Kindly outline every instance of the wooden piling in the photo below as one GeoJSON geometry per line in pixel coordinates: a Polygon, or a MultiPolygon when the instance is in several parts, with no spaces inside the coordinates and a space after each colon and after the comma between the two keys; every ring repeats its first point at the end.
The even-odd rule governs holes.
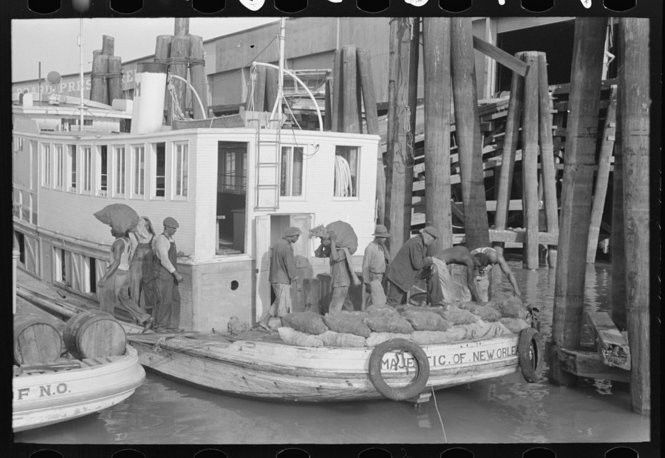
{"type": "Polygon", "coordinates": [[[522,139],[522,176],[523,226],[526,231],[523,247],[523,266],[527,269],[535,269],[539,268],[538,243],[538,234],[539,230],[538,219],[538,155],[539,111],[538,52],[525,52],[525,60],[529,66],[524,83],[524,109],[522,139]]]}
{"type": "Polygon", "coordinates": [[[184,36],[189,34],[189,18],[174,18],[174,36],[184,36]]]}
{"type": "Polygon", "coordinates": [[[256,111],[260,112],[265,111],[265,99],[266,79],[267,71],[266,67],[260,66],[256,66],[254,70],[255,71],[254,76],[253,87],[251,91],[248,95],[248,99],[246,109],[250,111],[256,111]]]}
{"type": "Polygon", "coordinates": [[[102,35],[102,48],[101,53],[109,56],[113,56],[114,54],[114,37],[107,35],[102,35]]]}
{"type": "Polygon", "coordinates": [[[423,44],[425,141],[424,150],[426,175],[425,180],[425,211],[427,218],[440,231],[440,237],[433,245],[433,252],[452,246],[452,219],[450,205],[442,204],[451,201],[450,164],[450,120],[452,89],[451,83],[450,52],[450,18],[440,17],[423,17],[423,44]]]}
{"type": "MultiPolygon", "coordinates": [[[[549,92],[547,59],[545,53],[539,51],[538,56],[539,129],[541,165],[545,211],[547,220],[547,232],[552,233],[558,233],[559,228],[558,219],[558,206],[556,186],[556,170],[554,162],[552,127],[552,104],[549,92]]],[[[549,268],[556,268],[557,246],[548,244],[548,253],[547,260],[549,268]]]]}
{"type": "Polygon", "coordinates": [[[110,56],[108,59],[108,94],[109,104],[112,104],[113,100],[122,98],[122,68],[121,57],[117,56],[110,56]]]}
{"type": "Polygon", "coordinates": [[[386,186],[387,190],[385,223],[392,235],[390,246],[391,256],[395,255],[410,235],[411,201],[413,182],[413,128],[410,124],[409,85],[416,84],[415,69],[411,69],[411,34],[412,18],[391,18],[390,25],[388,106],[387,167],[386,186]]]}
{"type": "MultiPolygon", "coordinates": [[[[562,212],[558,242],[559,258],[556,269],[555,295],[552,333],[553,347],[574,350],[579,347],[584,295],[586,247],[590,217],[591,193],[597,135],[604,39],[607,18],[597,17],[585,17],[575,19],[575,24],[570,94],[569,98],[563,186],[561,201],[562,212]]],[[[558,369],[551,372],[552,381],[559,384],[571,384],[575,378],[558,369]]]]}
{"type": "MultiPolygon", "coordinates": [[[[173,36],[171,44],[169,74],[178,76],[187,80],[187,60],[189,56],[189,39],[186,35],[173,36]]],[[[185,82],[174,78],[172,81],[180,111],[185,114],[186,92],[187,86],[185,82]]],[[[171,125],[172,121],[177,113],[176,107],[171,106],[171,108],[167,113],[167,125],[171,125]]],[[[169,98],[171,97],[169,93],[169,98]]]]}
{"type": "Polygon", "coordinates": [[[202,110],[195,96],[191,98],[194,119],[203,119],[207,117],[208,106],[207,81],[207,77],[205,71],[204,50],[202,37],[194,35],[188,35],[190,48],[189,50],[190,62],[190,78],[192,86],[199,96],[203,106],[202,110]]]}
{"type": "Polygon", "coordinates": [[[342,72],[343,76],[342,99],[342,131],[352,133],[362,133],[361,124],[360,109],[358,95],[357,64],[356,47],[351,45],[342,47],[342,72]]]}
{"type": "MultiPolygon", "coordinates": [[[[358,72],[362,94],[366,124],[368,134],[379,135],[379,129],[376,98],[375,94],[373,74],[369,55],[367,51],[363,49],[356,49],[358,72]]],[[[377,204],[377,222],[382,224],[385,216],[385,191],[386,187],[384,166],[383,163],[383,153],[379,150],[377,156],[376,202],[377,204]]]]}
{"type": "Polygon", "coordinates": [[[649,34],[650,20],[646,18],[621,18],[619,25],[619,56],[623,61],[619,68],[619,93],[618,102],[621,106],[621,135],[623,161],[624,238],[625,250],[627,331],[631,355],[631,395],[633,411],[647,416],[651,411],[650,395],[650,320],[649,315],[650,297],[649,202],[650,98],[650,75],[649,34]]]}
{"type": "Polygon", "coordinates": [[[334,55],[333,70],[332,106],[331,115],[331,125],[333,131],[340,131],[342,126],[341,122],[342,114],[342,98],[341,94],[342,88],[342,57],[341,50],[336,50],[334,55]]]}
{"type": "Polygon", "coordinates": [[[332,130],[332,84],[333,86],[332,78],[327,78],[325,84],[325,95],[324,102],[325,106],[324,108],[325,112],[324,123],[324,130],[328,131],[332,130]]]}
{"type": "Polygon", "coordinates": [[[271,112],[274,108],[278,93],[279,72],[274,69],[266,69],[265,94],[265,105],[266,111],[271,112]]]}
{"type": "MultiPolygon", "coordinates": [[[[170,55],[171,45],[173,37],[170,35],[158,35],[156,38],[155,55],[154,62],[163,63],[167,63],[169,55],[170,55]]],[[[168,90],[165,86],[165,101],[164,108],[166,113],[169,113],[171,110],[171,98],[168,90]]]]}
{"type": "Polygon", "coordinates": [[[611,165],[610,163],[615,143],[616,127],[616,117],[617,89],[616,85],[612,85],[609,104],[604,125],[598,161],[591,214],[591,220],[588,237],[586,263],[594,263],[598,247],[598,242],[600,227],[604,210],[607,190],[611,165]]]}
{"type": "Polygon", "coordinates": [[[90,100],[101,103],[108,104],[108,88],[106,76],[108,69],[108,62],[109,56],[101,53],[94,56],[93,59],[91,77],[91,93],[90,100]]]}
{"type": "MultiPolygon", "coordinates": [[[[623,177],[622,140],[621,124],[617,123],[615,136],[614,155],[614,164],[612,176],[612,213],[610,243],[611,269],[611,317],[619,330],[626,331],[626,281],[625,272],[626,262],[624,242],[623,177]]],[[[621,105],[617,102],[617,120],[622,119],[621,105]]],[[[620,59],[618,64],[622,65],[623,59],[620,59]]]]}
{"type": "Polygon", "coordinates": [[[451,18],[451,57],[453,92],[455,111],[456,137],[458,146],[464,208],[464,223],[467,248],[472,249],[489,246],[489,232],[485,194],[480,127],[478,114],[474,51],[471,18],[451,18]]]}
{"type": "MultiPolygon", "coordinates": [[[[520,123],[522,116],[523,90],[523,77],[514,71],[512,74],[511,85],[502,154],[499,183],[497,193],[497,200],[495,218],[495,229],[500,230],[505,230],[507,221],[509,204],[511,194],[515,157],[515,151],[517,146],[520,127],[520,123]]],[[[494,248],[501,253],[503,252],[503,243],[495,243],[494,248]]],[[[523,53],[516,53],[515,57],[523,60],[523,53]]]]}

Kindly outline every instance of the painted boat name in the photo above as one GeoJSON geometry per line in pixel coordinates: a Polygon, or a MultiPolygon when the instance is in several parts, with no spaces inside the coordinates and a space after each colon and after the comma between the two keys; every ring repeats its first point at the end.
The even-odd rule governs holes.
{"type": "Polygon", "coordinates": [[[45,396],[62,395],[70,392],[69,388],[66,383],[62,382],[57,384],[48,384],[22,388],[13,391],[13,400],[26,400],[26,398],[41,398],[45,396]]]}
{"type": "MultiPolygon", "coordinates": [[[[426,355],[431,369],[442,367],[462,366],[477,363],[483,363],[504,360],[516,356],[517,352],[517,345],[509,345],[492,348],[485,348],[477,350],[468,350],[444,352],[426,355]]],[[[382,371],[397,372],[408,371],[416,368],[416,362],[412,355],[406,352],[394,352],[385,354],[382,360],[382,371]]]]}

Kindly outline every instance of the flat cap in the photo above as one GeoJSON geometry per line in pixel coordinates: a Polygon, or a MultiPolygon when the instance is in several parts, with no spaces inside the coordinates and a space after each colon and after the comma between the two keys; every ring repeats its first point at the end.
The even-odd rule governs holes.
{"type": "Polygon", "coordinates": [[[285,237],[294,236],[298,236],[301,234],[301,230],[299,228],[295,227],[291,227],[287,228],[284,235],[285,237]]]}
{"type": "Polygon", "coordinates": [[[385,225],[379,225],[376,225],[375,231],[372,236],[378,237],[389,238],[392,236],[391,235],[388,231],[385,225]]]}
{"type": "Polygon", "coordinates": [[[164,227],[177,228],[179,227],[179,223],[174,218],[170,217],[166,217],[163,221],[163,225],[164,227]]]}
{"type": "Polygon", "coordinates": [[[439,238],[439,234],[435,227],[433,226],[429,225],[422,229],[422,233],[426,233],[435,238],[435,239],[439,238]]]}

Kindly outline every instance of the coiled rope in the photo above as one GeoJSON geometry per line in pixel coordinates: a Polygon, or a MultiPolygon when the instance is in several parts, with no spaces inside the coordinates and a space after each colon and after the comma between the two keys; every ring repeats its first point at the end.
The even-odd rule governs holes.
{"type": "Polygon", "coordinates": [[[351,170],[348,163],[345,158],[339,155],[335,155],[335,191],[334,195],[337,197],[346,197],[353,195],[351,170]]]}

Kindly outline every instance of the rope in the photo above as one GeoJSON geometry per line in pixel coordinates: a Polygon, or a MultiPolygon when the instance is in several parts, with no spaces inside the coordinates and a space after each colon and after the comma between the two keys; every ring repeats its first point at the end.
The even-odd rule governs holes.
{"type": "Polygon", "coordinates": [[[348,163],[345,158],[339,155],[335,155],[335,197],[346,197],[352,195],[352,184],[351,171],[348,163]]]}
{"type": "Polygon", "coordinates": [[[431,386],[432,396],[433,398],[436,411],[442,430],[443,437],[444,443],[448,443],[447,437],[444,425],[440,411],[439,411],[436,397],[435,392],[433,388],[433,386],[431,386]]]}

